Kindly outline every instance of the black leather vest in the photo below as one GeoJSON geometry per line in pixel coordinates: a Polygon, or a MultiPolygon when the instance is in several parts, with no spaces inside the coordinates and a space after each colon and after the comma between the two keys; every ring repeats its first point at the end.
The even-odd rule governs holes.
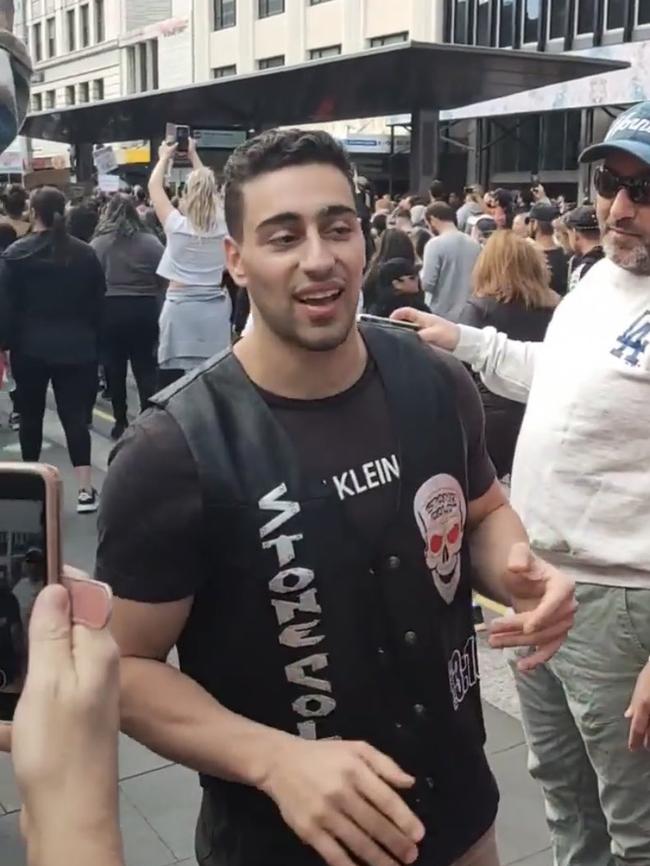
{"type": "MultiPolygon", "coordinates": [[[[228,708],[258,722],[306,737],[365,740],[388,754],[419,781],[407,798],[429,830],[418,863],[445,866],[467,850],[493,823],[499,797],[483,752],[484,732],[479,695],[476,641],[471,616],[470,566],[464,529],[467,509],[466,446],[449,374],[413,336],[382,327],[363,328],[364,338],[384,384],[389,411],[398,442],[399,466],[381,460],[366,465],[363,484],[384,483],[390,472],[399,473],[399,502],[375,549],[369,549],[355,535],[331,486],[304,476],[292,443],[232,353],[226,354],[153,399],[178,422],[196,462],[203,493],[208,578],[198,594],[179,646],[181,668],[228,708]]],[[[211,778],[202,778],[211,800],[215,862],[227,866],[284,866],[322,862],[287,830],[273,803],[257,791],[211,778]]]]}

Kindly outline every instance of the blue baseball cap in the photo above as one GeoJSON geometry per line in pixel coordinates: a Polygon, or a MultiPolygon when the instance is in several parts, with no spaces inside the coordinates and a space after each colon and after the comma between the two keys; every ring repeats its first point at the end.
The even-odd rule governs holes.
{"type": "Polygon", "coordinates": [[[580,156],[580,162],[587,163],[606,158],[613,153],[627,153],[650,165],[650,101],[646,101],[632,107],[616,118],[612,124],[603,142],[587,147],[580,156]]]}

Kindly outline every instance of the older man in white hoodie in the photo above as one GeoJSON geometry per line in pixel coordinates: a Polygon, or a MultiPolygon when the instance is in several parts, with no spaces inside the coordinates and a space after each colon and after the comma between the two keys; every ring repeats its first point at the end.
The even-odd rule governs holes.
{"type": "Polygon", "coordinates": [[[556,866],[618,866],[650,863],[650,451],[650,102],[633,107],[615,121],[604,142],[583,152],[582,161],[605,160],[595,173],[598,215],[606,258],[597,263],[557,310],[543,344],[517,343],[491,329],[471,329],[411,310],[395,316],[420,323],[422,339],[449,349],[479,372],[491,391],[528,403],[512,476],[512,502],[522,518],[535,551],[576,578],[579,607],[575,626],[563,648],[547,663],[532,673],[515,672],[530,753],[530,772],[543,786],[556,866]]]}

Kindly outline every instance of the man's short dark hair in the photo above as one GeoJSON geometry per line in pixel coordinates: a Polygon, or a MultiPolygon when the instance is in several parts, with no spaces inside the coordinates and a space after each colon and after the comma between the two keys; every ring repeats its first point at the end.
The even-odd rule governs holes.
{"type": "Polygon", "coordinates": [[[430,194],[432,198],[437,199],[441,199],[446,198],[446,195],[444,183],[440,180],[436,180],[438,179],[432,181],[430,188],[430,194]]]}
{"type": "Polygon", "coordinates": [[[353,170],[346,151],[331,135],[323,131],[292,129],[273,129],[264,132],[240,145],[229,158],[224,170],[225,192],[225,217],[230,235],[236,239],[241,239],[243,231],[243,197],[242,188],[246,182],[262,175],[288,167],[315,164],[330,165],[341,171],[347,179],[354,195],[353,170]]]}
{"type": "Polygon", "coordinates": [[[427,207],[426,214],[427,221],[433,218],[445,222],[452,223],[457,226],[457,220],[456,213],[453,208],[444,202],[434,202],[427,207]]]}

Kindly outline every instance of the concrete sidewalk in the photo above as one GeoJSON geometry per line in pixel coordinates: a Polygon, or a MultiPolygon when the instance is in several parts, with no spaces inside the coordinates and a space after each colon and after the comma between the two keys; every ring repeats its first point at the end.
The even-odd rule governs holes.
{"type": "MultiPolygon", "coordinates": [[[[120,741],[120,790],[121,822],[125,843],[127,866],[168,866],[195,863],[193,852],[193,830],[199,806],[200,792],[196,775],[157,756],[121,734],[120,741]]],[[[552,866],[549,837],[544,818],[543,802],[536,784],[528,777],[523,733],[516,715],[518,711],[510,676],[500,655],[483,647],[481,654],[485,717],[488,734],[487,752],[502,793],[502,802],[498,825],[499,842],[503,866],[552,866]]],[[[64,525],[64,549],[67,562],[89,570],[93,568],[96,535],[94,516],[79,516],[74,512],[76,496],[73,476],[63,444],[62,432],[54,415],[48,410],[45,429],[46,445],[42,459],[61,468],[66,487],[66,503],[64,525]]],[[[5,866],[25,866],[26,862],[18,828],[19,799],[8,759],[0,755],[0,865],[5,866]]],[[[0,395],[0,460],[18,459],[17,436],[6,428],[6,395],[0,395]]],[[[93,462],[96,468],[96,485],[101,487],[110,445],[104,435],[93,434],[93,462]]]]}

